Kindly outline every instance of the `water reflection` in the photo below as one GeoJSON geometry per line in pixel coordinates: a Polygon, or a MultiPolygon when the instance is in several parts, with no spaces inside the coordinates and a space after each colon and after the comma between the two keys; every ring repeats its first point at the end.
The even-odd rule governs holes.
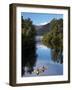
{"type": "Polygon", "coordinates": [[[49,75],[62,75],[63,71],[62,65],[63,67],[62,62],[63,64],[63,56],[61,51],[56,49],[51,49],[42,44],[37,44],[36,48],[36,52],[35,56],[36,54],[35,58],[33,55],[33,57],[29,55],[32,55],[30,53],[32,52],[28,50],[29,51],[24,50],[23,53],[24,54],[22,64],[23,62],[23,69],[22,67],[23,71],[23,74],[22,75],[27,77],[28,76],[34,76],[49,75]],[[27,56],[25,56],[26,53],[27,56]],[[31,59],[29,58],[31,57],[31,59]],[[32,59],[33,58],[35,59],[32,59]],[[58,63],[60,64],[57,64],[58,63]]]}
{"type": "Polygon", "coordinates": [[[51,49],[51,55],[52,61],[62,64],[63,62],[63,55],[61,50],[59,49],[51,49]]]}
{"type": "Polygon", "coordinates": [[[30,74],[31,74],[34,69],[32,68],[35,66],[37,58],[36,60],[37,55],[36,57],[36,51],[35,42],[33,43],[30,39],[29,41],[24,39],[23,38],[22,36],[22,58],[21,65],[22,63],[21,67],[22,65],[21,69],[22,71],[21,72],[21,76],[25,75],[26,72],[30,74]]]}
{"type": "Polygon", "coordinates": [[[53,75],[58,75],[62,74],[63,70],[62,69],[62,65],[61,66],[56,64],[51,64],[54,63],[58,63],[62,64],[63,63],[63,54],[61,49],[53,49],[49,48],[41,43],[41,41],[39,41],[35,44],[37,46],[33,46],[35,45],[31,43],[29,42],[27,42],[23,41],[25,42],[22,41],[22,70],[21,68],[22,72],[21,70],[22,74],[21,73],[22,77],[24,76],[28,77],[26,76],[34,76],[39,75],[37,76],[42,75],[50,75],[48,74],[53,75]]]}

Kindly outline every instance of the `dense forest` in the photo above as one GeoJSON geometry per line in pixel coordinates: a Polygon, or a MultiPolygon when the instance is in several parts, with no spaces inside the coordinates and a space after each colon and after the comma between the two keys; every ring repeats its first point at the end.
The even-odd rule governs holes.
{"type": "Polygon", "coordinates": [[[35,42],[36,44],[35,40],[35,37],[36,33],[35,28],[32,23],[32,22],[29,18],[27,19],[23,19],[23,16],[22,18],[22,75],[21,73],[22,77],[25,73],[25,67],[27,67],[27,72],[30,73],[33,71],[33,66],[35,65],[36,59],[36,49],[35,42]]]}
{"type": "MultiPolygon", "coordinates": [[[[52,52],[52,56],[53,60],[57,61],[59,58],[60,62],[61,63],[63,63],[63,54],[62,56],[63,50],[63,20],[62,19],[56,20],[58,19],[53,19],[50,23],[50,31],[48,33],[44,33],[42,41],[43,44],[50,48],[51,48],[52,52]]],[[[59,61],[58,61],[58,62],[59,62],[59,61]]]]}

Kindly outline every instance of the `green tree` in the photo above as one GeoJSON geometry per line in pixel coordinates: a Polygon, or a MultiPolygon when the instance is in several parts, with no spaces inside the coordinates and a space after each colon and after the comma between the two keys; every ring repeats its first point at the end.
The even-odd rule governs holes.
{"type": "Polygon", "coordinates": [[[35,37],[36,33],[34,25],[33,25],[31,20],[29,19],[31,18],[25,19],[24,20],[22,16],[22,76],[23,76],[25,72],[24,68],[25,69],[26,66],[28,68],[28,72],[31,73],[33,70],[33,66],[35,65],[36,59],[36,49],[35,42],[36,44],[35,37]]]}
{"type": "Polygon", "coordinates": [[[53,54],[54,59],[58,59],[58,57],[62,54],[63,50],[63,20],[62,19],[56,20],[57,19],[53,19],[50,24],[51,27],[49,28],[51,29],[50,32],[47,33],[43,35],[42,43],[48,47],[52,49],[54,50],[52,50],[54,54],[53,54]],[[54,52],[55,52],[56,53],[54,53],[54,52]],[[55,56],[54,57],[54,55],[55,55],[55,56]]]}
{"type": "Polygon", "coordinates": [[[51,22],[50,25],[51,25],[51,29],[50,32],[49,32],[43,35],[43,39],[42,39],[43,44],[45,44],[47,46],[51,48],[56,48],[56,49],[59,49],[60,48],[61,49],[63,47],[63,34],[60,29],[63,27],[59,27],[62,26],[62,22],[60,20],[62,20],[60,19],[60,20],[55,20],[54,18],[51,22]],[[60,23],[61,22],[61,24],[60,23]],[[59,22],[60,21],[60,22],[59,22]]]}

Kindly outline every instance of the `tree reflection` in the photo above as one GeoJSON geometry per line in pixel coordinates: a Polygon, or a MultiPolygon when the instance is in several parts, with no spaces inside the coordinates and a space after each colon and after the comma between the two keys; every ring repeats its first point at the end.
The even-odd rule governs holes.
{"type": "Polygon", "coordinates": [[[32,24],[32,21],[29,19],[23,19],[23,16],[22,18],[22,36],[21,34],[22,37],[21,38],[22,42],[21,40],[22,50],[22,63],[21,67],[22,65],[21,71],[22,69],[21,74],[22,77],[25,73],[26,72],[31,74],[33,70],[34,65],[35,67],[36,61],[36,47],[35,43],[36,45],[35,37],[36,33],[35,28],[32,24]]]}
{"type": "Polygon", "coordinates": [[[52,59],[54,62],[58,62],[63,63],[63,53],[62,55],[63,51],[63,19],[58,19],[60,20],[54,19],[50,22],[50,28],[51,28],[50,32],[44,34],[43,36],[42,43],[48,47],[49,48],[51,48],[52,59]]]}
{"type": "Polygon", "coordinates": [[[62,50],[58,49],[51,49],[51,57],[54,62],[61,63],[62,65],[63,61],[63,57],[62,50]]]}

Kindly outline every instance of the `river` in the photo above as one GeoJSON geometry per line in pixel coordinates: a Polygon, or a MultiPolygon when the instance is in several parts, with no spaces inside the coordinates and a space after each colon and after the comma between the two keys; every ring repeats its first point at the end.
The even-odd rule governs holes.
{"type": "Polygon", "coordinates": [[[43,38],[38,36],[36,40],[37,40],[36,49],[37,58],[36,65],[35,64],[34,69],[35,71],[31,74],[26,73],[24,76],[28,77],[26,76],[46,76],[51,75],[49,76],[54,75],[52,76],[57,75],[63,75],[63,64],[58,63],[53,61],[52,58],[52,54],[51,49],[46,46],[42,44],[40,39],[41,39],[43,38]],[[44,67],[45,68],[44,70],[42,73],[41,69],[42,71],[44,67]],[[37,75],[38,70],[39,72],[37,75]]]}

